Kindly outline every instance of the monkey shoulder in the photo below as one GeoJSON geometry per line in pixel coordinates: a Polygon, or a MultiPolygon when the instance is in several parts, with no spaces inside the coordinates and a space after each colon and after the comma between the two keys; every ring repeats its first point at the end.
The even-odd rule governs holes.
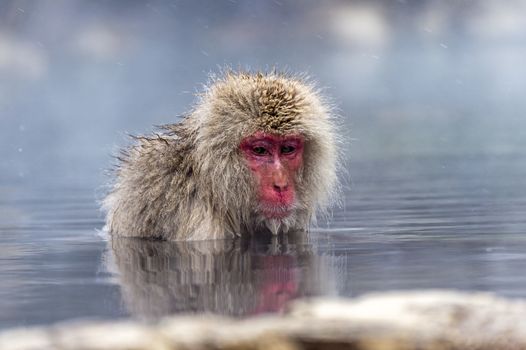
{"type": "Polygon", "coordinates": [[[145,136],[134,136],[135,142],[132,146],[124,150],[119,158],[119,164],[113,189],[106,199],[106,206],[109,210],[109,217],[110,229],[123,235],[166,237],[167,233],[175,230],[179,224],[173,221],[189,202],[181,199],[189,199],[195,191],[195,185],[192,174],[192,147],[190,138],[182,134],[166,132],[145,136]]]}
{"type": "Polygon", "coordinates": [[[116,176],[115,189],[121,190],[123,197],[141,197],[148,201],[157,200],[164,196],[164,193],[183,190],[183,182],[191,182],[193,173],[192,146],[191,135],[187,135],[180,130],[176,133],[170,130],[162,133],[157,133],[147,136],[133,136],[134,144],[121,152],[116,176]]]}
{"type": "Polygon", "coordinates": [[[123,151],[119,159],[120,163],[120,168],[143,175],[146,177],[165,176],[175,176],[191,172],[193,153],[194,144],[192,135],[181,128],[177,128],[173,127],[160,133],[156,133],[146,136],[131,136],[135,140],[135,144],[123,151]]]}

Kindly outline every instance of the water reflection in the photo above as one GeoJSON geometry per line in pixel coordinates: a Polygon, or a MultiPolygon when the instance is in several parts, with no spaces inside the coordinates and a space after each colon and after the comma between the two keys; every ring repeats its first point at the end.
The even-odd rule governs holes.
{"type": "Polygon", "coordinates": [[[137,317],[152,319],[165,315],[181,312],[211,312],[221,314],[238,316],[281,311],[289,300],[299,297],[317,295],[330,288],[332,274],[327,271],[329,266],[322,257],[316,255],[311,244],[297,237],[261,237],[257,239],[186,242],[147,241],[138,239],[113,237],[109,242],[110,263],[119,277],[123,300],[129,312],[137,317]]]}

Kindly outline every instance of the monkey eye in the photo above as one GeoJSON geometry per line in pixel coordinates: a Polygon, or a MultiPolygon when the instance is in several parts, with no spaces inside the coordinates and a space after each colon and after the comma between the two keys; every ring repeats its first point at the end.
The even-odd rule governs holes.
{"type": "Polygon", "coordinates": [[[281,153],[284,154],[290,154],[292,153],[297,149],[293,146],[282,146],[281,149],[281,153]]]}
{"type": "Polygon", "coordinates": [[[265,147],[257,146],[252,148],[252,152],[257,155],[265,155],[269,153],[265,147]]]}

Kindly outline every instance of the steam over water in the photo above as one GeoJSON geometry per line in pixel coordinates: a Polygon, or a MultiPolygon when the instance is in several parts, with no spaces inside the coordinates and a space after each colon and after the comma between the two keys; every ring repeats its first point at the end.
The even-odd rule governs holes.
{"type": "Polygon", "coordinates": [[[441,288],[494,292],[509,297],[526,297],[526,124],[525,5],[511,1],[450,2],[434,1],[303,1],[62,1],[46,0],[31,2],[7,0],[0,5],[0,328],[48,323],[76,318],[136,318],[154,320],[168,314],[210,312],[238,316],[280,311],[293,298],[320,295],[356,296],[374,290],[441,288]],[[104,237],[100,232],[104,224],[98,201],[103,197],[109,179],[103,173],[112,166],[111,154],[128,142],[125,133],[150,133],[151,126],[175,121],[190,108],[194,93],[212,72],[225,65],[266,69],[273,66],[311,74],[336,104],[345,159],[341,202],[328,219],[322,217],[308,240],[303,237],[260,237],[250,240],[175,243],[104,237]]]}

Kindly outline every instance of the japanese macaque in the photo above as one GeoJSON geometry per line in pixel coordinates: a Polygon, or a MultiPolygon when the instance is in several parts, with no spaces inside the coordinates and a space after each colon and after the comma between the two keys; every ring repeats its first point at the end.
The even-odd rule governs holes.
{"type": "Polygon", "coordinates": [[[207,88],[193,110],[180,123],[163,126],[163,132],[150,137],[137,137],[137,143],[122,154],[112,190],[103,203],[107,211],[107,228],[110,233],[125,236],[182,240],[220,239],[266,231],[276,234],[291,231],[307,231],[317,212],[325,209],[332,199],[336,182],[337,153],[333,117],[329,108],[312,85],[299,78],[277,73],[243,73],[229,72],[214,80],[207,88]]]}

